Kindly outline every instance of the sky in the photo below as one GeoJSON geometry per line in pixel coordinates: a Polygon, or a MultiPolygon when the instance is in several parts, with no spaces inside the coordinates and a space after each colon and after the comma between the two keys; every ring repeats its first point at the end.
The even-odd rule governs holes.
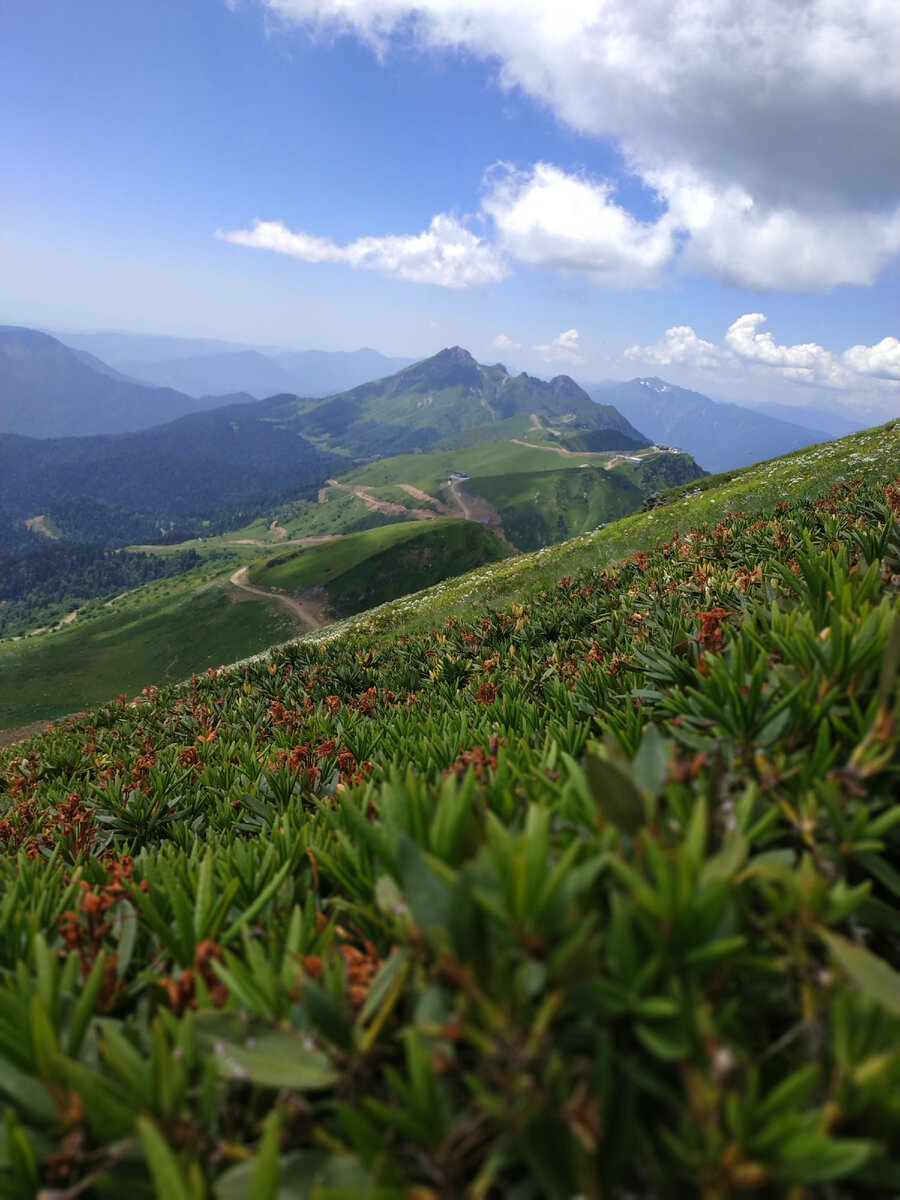
{"type": "Polygon", "coordinates": [[[721,397],[846,406],[875,417],[900,412],[900,70],[900,4],[892,0],[357,0],[5,0],[0,6],[0,245],[4,263],[0,310],[4,322],[69,331],[121,330],[223,339],[295,349],[350,350],[369,345],[388,355],[426,356],[450,344],[537,375],[570,374],[581,382],[654,375],[721,397]]]}

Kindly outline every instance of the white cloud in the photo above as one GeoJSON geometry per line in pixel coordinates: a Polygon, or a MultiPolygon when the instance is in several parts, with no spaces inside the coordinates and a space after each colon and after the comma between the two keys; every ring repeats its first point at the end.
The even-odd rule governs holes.
{"type": "Polygon", "coordinates": [[[285,22],[319,34],[354,34],[384,55],[416,46],[471,53],[496,66],[501,87],[518,88],[582,133],[614,140],[634,173],[656,190],[669,211],[652,223],[641,223],[613,201],[608,187],[539,166],[496,185],[485,206],[495,218],[501,244],[524,261],[562,271],[577,270],[617,286],[650,281],[674,253],[673,236],[685,241],[685,267],[743,287],[818,290],[844,283],[869,284],[899,246],[896,220],[900,153],[894,121],[900,89],[900,5],[890,0],[777,0],[759,5],[736,0],[441,0],[261,0],[285,22]]]}
{"type": "Polygon", "coordinates": [[[668,221],[687,235],[681,265],[685,271],[710,275],[729,285],[758,289],[809,291],[827,290],[840,284],[870,284],[900,247],[900,210],[877,214],[808,213],[791,207],[761,204],[736,184],[719,190],[690,172],[678,171],[648,172],[644,179],[668,205],[668,221]]]}
{"type": "Polygon", "coordinates": [[[218,231],[216,236],[235,244],[282,253],[310,263],[341,262],[356,268],[374,270],[389,277],[408,281],[433,284],[454,289],[477,289],[502,280],[510,272],[493,247],[473,233],[454,216],[441,213],[433,218],[428,229],[419,235],[389,235],[377,237],[362,237],[342,246],[327,238],[291,231],[280,221],[255,221],[251,230],[218,231]]]}
{"type": "Polygon", "coordinates": [[[848,388],[854,385],[854,373],[843,365],[837,356],[816,343],[785,345],[777,344],[770,331],[759,332],[759,327],[766,319],[762,313],[744,314],[730,326],[725,335],[725,343],[740,359],[767,367],[779,368],[783,377],[799,382],[839,388],[848,388]]]}
{"type": "Polygon", "coordinates": [[[772,332],[760,328],[767,319],[760,313],[749,313],[741,316],[728,327],[721,347],[702,338],[689,326],[676,326],[667,330],[662,340],[650,346],[635,345],[625,350],[624,359],[662,366],[676,365],[715,371],[722,382],[771,385],[773,381],[842,391],[842,401],[861,408],[871,408],[872,420],[883,419],[900,409],[900,394],[894,382],[900,378],[900,340],[888,336],[874,346],[857,345],[842,353],[835,353],[816,343],[778,344],[772,332]]]}
{"type": "Polygon", "coordinates": [[[267,8],[289,22],[323,34],[355,34],[384,54],[393,45],[463,50],[498,64],[501,85],[520,88],[573,127],[593,135],[618,137],[629,152],[648,163],[691,163],[703,174],[724,174],[755,192],[762,184],[769,195],[819,193],[854,195],[895,189],[898,152],[892,121],[900,87],[900,11],[890,0],[781,0],[752,5],[743,0],[548,0],[263,0],[267,8]]]}
{"type": "Polygon", "coordinates": [[[854,346],[843,354],[843,360],[850,369],[858,373],[888,380],[900,380],[900,341],[895,337],[886,337],[872,347],[861,345],[854,346]]]}
{"type": "Polygon", "coordinates": [[[676,326],[666,330],[663,340],[651,346],[633,345],[625,351],[624,358],[663,365],[683,364],[706,368],[711,368],[717,365],[720,359],[720,351],[714,344],[699,337],[690,326],[676,326]]]}
{"type": "Polygon", "coordinates": [[[586,361],[579,353],[579,333],[575,328],[561,333],[546,344],[539,344],[532,347],[546,363],[562,362],[578,366],[586,361]]]}
{"type": "Polygon", "coordinates": [[[492,343],[493,347],[502,351],[521,348],[521,343],[516,342],[506,334],[500,333],[494,338],[492,343]]]}
{"type": "Polygon", "coordinates": [[[494,221],[500,246],[512,257],[524,263],[557,271],[584,273],[605,284],[626,287],[658,281],[660,269],[672,258],[675,246],[671,225],[667,215],[652,223],[640,222],[611,200],[611,185],[567,174],[553,165],[538,162],[530,171],[516,171],[503,164],[487,174],[489,190],[482,203],[483,211],[494,221]]]}
{"type": "Polygon", "coordinates": [[[783,378],[797,383],[854,391],[884,391],[885,381],[900,379],[900,340],[889,336],[874,346],[857,345],[839,355],[816,343],[778,344],[770,331],[759,329],[767,319],[762,313],[743,314],[730,326],[725,335],[725,344],[738,360],[756,366],[776,369],[783,378]]]}

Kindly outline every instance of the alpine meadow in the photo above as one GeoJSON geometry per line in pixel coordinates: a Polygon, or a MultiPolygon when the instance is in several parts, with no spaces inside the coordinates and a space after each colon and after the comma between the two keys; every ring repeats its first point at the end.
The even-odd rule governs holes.
{"type": "Polygon", "coordinates": [[[273,0],[32,0],[0,6],[0,137],[5,197],[0,385],[0,1200],[883,1200],[900,1195],[900,211],[900,5],[875,0],[273,0]]]}

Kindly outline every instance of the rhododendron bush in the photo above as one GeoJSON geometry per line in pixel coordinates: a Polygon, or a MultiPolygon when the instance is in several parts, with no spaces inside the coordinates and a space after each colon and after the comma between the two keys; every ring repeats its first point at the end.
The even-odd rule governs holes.
{"type": "Polygon", "coordinates": [[[4,752],[0,878],[0,1196],[212,1197],[565,1197],[886,1196],[900,1189],[900,486],[876,462],[795,500],[790,493],[674,527],[680,508],[659,509],[642,548],[617,562],[587,563],[498,607],[475,599],[437,620],[362,622],[333,636],[280,645],[258,660],[108,704],[4,752]]]}

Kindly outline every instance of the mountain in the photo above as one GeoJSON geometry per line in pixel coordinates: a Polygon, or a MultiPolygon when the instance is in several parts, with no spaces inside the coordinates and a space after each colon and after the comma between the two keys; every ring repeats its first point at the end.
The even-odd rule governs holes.
{"type": "Polygon", "coordinates": [[[130,374],[156,386],[173,387],[192,396],[197,396],[239,391],[246,393],[256,399],[295,390],[293,377],[271,359],[255,350],[242,350],[190,357],[181,357],[154,362],[136,361],[125,365],[130,374]]]}
{"type": "Polygon", "coordinates": [[[370,380],[386,376],[415,360],[386,358],[375,351],[366,349],[353,352],[326,352],[320,351],[286,352],[271,357],[253,349],[190,357],[179,357],[156,362],[137,361],[126,364],[126,369],[137,378],[162,386],[170,386],[195,396],[238,390],[260,399],[279,393],[294,393],[304,396],[322,397],[343,391],[370,380]]]}
{"type": "MultiPolygon", "coordinates": [[[[491,468],[481,473],[502,476],[512,469],[546,471],[577,466],[582,456],[596,450],[639,449],[651,443],[613,407],[596,404],[566,375],[544,382],[525,375],[510,376],[502,365],[484,367],[458,346],[389,376],[322,401],[287,394],[195,413],[155,428],[109,436],[43,439],[4,436],[5,467],[0,492],[7,520],[20,521],[61,508],[87,496],[128,513],[159,517],[210,517],[215,511],[290,487],[308,489],[328,477],[348,473],[357,463],[408,453],[427,458],[430,447],[449,435],[465,433],[475,446],[493,442],[492,433],[503,425],[506,446],[491,454],[491,468]],[[576,435],[591,439],[591,448],[566,449],[558,439],[576,435]],[[511,443],[536,438],[544,440],[543,450],[511,443]]],[[[647,489],[623,487],[622,505],[633,510],[647,489]]],[[[446,471],[473,469],[470,457],[451,454],[446,471]]],[[[582,518],[591,527],[608,517],[588,505],[582,518]]],[[[59,352],[87,372],[60,343],[59,352]]],[[[90,372],[111,387],[127,386],[90,372]]],[[[602,489],[605,493],[615,482],[611,472],[602,489]]],[[[546,536],[559,541],[559,529],[546,536]]],[[[593,463],[603,473],[605,462],[593,463]]],[[[684,469],[698,472],[690,461],[684,469]]]]}
{"type": "Polygon", "coordinates": [[[775,419],[810,429],[819,434],[822,430],[830,438],[843,437],[866,428],[868,422],[855,419],[849,415],[824,406],[798,406],[766,401],[752,401],[744,400],[741,406],[775,419]]]}
{"type": "MultiPolygon", "coordinates": [[[[534,413],[564,421],[571,430],[614,428],[634,438],[637,446],[651,443],[616,410],[599,406],[568,376],[558,376],[547,382],[522,374],[512,377],[501,364],[482,366],[463,348],[454,346],[385,378],[357,387],[308,409],[299,421],[305,433],[361,457],[402,454],[422,450],[447,436],[502,421],[517,415],[534,413]]],[[[288,398],[277,398],[289,406],[288,398]]]]}
{"type": "Polygon", "coordinates": [[[220,397],[193,398],[173,389],[153,387],[128,379],[101,363],[102,371],[56,339],[36,330],[5,326],[0,328],[0,392],[4,432],[34,437],[76,437],[95,434],[113,434],[150,427],[198,410],[214,407],[228,401],[220,397]]]}
{"type": "Polygon", "coordinates": [[[72,349],[74,356],[83,364],[98,373],[120,381],[139,384],[145,382],[132,376],[123,373],[88,351],[72,349]]]}
{"type": "Polygon", "coordinates": [[[712,401],[709,397],[653,377],[636,379],[604,387],[590,387],[595,401],[612,404],[657,443],[665,443],[686,450],[707,470],[715,472],[730,470],[791,452],[811,444],[829,440],[828,432],[803,427],[735,404],[712,401]]]}
{"type": "Polygon", "coordinates": [[[81,356],[99,357],[106,371],[124,372],[128,378],[158,386],[170,387],[195,397],[242,391],[257,399],[286,392],[318,397],[339,393],[370,380],[384,377],[416,361],[411,358],[387,357],[368,347],[351,352],[289,351],[276,347],[260,347],[214,340],[110,332],[91,334],[51,333],[81,356]]]}
{"type": "Polygon", "coordinates": [[[327,396],[353,388],[366,382],[388,376],[417,361],[413,358],[387,357],[370,348],[362,348],[351,352],[329,352],[314,350],[273,354],[271,359],[286,372],[293,381],[291,390],[305,396],[327,396]]]}
{"type": "Polygon", "coordinates": [[[61,439],[20,437],[4,433],[0,442],[4,467],[0,488],[4,514],[10,519],[21,519],[87,495],[132,512],[156,514],[207,515],[219,507],[330,475],[348,465],[347,458],[315,448],[299,431],[266,420],[258,411],[262,402],[252,402],[189,415],[154,429],[111,435],[61,439]]]}
{"type": "Polygon", "coordinates": [[[229,353],[262,348],[243,343],[235,343],[218,339],[190,338],[168,335],[151,335],[117,331],[103,331],[92,333],[76,333],[54,330],[43,330],[71,348],[90,352],[105,362],[123,370],[131,363],[152,363],[172,359],[229,353]]]}

